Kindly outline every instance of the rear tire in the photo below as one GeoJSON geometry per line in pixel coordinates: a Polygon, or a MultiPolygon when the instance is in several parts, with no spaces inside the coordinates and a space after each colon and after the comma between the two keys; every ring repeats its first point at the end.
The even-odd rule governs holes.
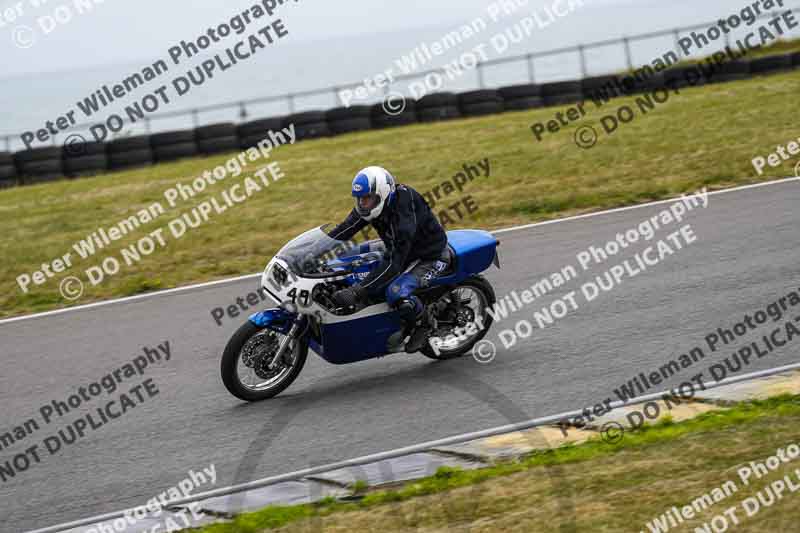
{"type": "Polygon", "coordinates": [[[221,362],[221,375],[223,383],[229,392],[241,400],[252,402],[259,401],[271,398],[280,393],[293,383],[301,371],[306,361],[308,352],[308,337],[304,335],[296,341],[294,349],[294,362],[288,373],[270,387],[263,390],[255,390],[247,387],[241,382],[238,372],[238,366],[243,349],[246,343],[253,337],[267,329],[256,326],[252,322],[248,321],[237,330],[229,341],[224,350],[221,362]]]}
{"type": "Polygon", "coordinates": [[[464,287],[468,287],[473,290],[481,293],[485,303],[483,324],[486,326],[465,344],[454,351],[445,352],[440,350],[438,355],[428,342],[419,350],[427,357],[437,360],[446,360],[461,357],[472,349],[476,343],[483,339],[488,332],[493,322],[491,315],[485,312],[485,307],[492,308],[497,300],[492,286],[483,276],[475,275],[456,285],[453,290],[464,287]]]}

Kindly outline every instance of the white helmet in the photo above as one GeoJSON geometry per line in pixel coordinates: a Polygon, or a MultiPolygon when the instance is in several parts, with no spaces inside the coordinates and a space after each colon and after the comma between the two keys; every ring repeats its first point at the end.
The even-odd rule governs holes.
{"type": "Polygon", "coordinates": [[[355,199],[355,209],[362,219],[370,221],[380,216],[385,206],[390,203],[394,195],[396,187],[395,179],[388,171],[381,167],[371,166],[360,171],[352,182],[352,195],[355,199]]]}

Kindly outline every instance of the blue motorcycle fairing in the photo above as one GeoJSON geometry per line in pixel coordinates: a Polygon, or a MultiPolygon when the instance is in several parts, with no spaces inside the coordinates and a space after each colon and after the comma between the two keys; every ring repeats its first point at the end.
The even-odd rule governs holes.
{"type": "Polygon", "coordinates": [[[334,323],[322,324],[322,338],[323,352],[318,352],[327,362],[338,365],[352,363],[386,355],[387,346],[389,337],[403,327],[399,315],[396,311],[390,310],[386,312],[352,320],[334,323]]]}
{"type": "MultiPolygon", "coordinates": [[[[282,334],[287,335],[298,315],[290,313],[281,308],[272,308],[255,313],[248,318],[250,322],[259,327],[270,329],[278,332],[282,334]]],[[[323,347],[312,338],[309,338],[309,347],[319,355],[323,355],[323,347]]]]}
{"type": "Polygon", "coordinates": [[[367,248],[362,254],[339,258],[327,262],[329,268],[335,272],[343,272],[349,270],[350,264],[357,259],[365,260],[363,264],[353,269],[352,273],[348,275],[344,278],[345,283],[350,286],[360,282],[367,277],[375,266],[380,263],[380,255],[375,256],[375,252],[370,252],[367,248]]]}
{"type": "Polygon", "coordinates": [[[287,334],[291,328],[297,315],[289,312],[281,308],[272,308],[255,313],[248,318],[250,322],[259,327],[271,329],[283,334],[287,334]]]}
{"type": "Polygon", "coordinates": [[[496,259],[498,241],[491,233],[481,230],[453,230],[447,232],[448,244],[454,252],[454,270],[452,264],[448,271],[453,270],[450,275],[436,277],[431,282],[431,286],[456,284],[471,276],[485,271],[496,259]]]}

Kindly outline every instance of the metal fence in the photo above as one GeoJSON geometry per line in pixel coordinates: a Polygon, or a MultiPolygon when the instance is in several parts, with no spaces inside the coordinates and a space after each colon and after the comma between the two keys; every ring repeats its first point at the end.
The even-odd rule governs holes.
{"type": "MultiPolygon", "coordinates": [[[[576,54],[579,62],[581,78],[589,76],[587,54],[588,50],[613,46],[619,46],[626,68],[630,70],[643,65],[634,64],[632,45],[638,41],[670,36],[674,37],[675,51],[681,50],[678,44],[682,34],[696,30],[708,28],[717,22],[708,22],[679,28],[639,34],[544,51],[499,58],[477,63],[475,67],[476,88],[486,88],[485,70],[492,66],[520,63],[525,65],[529,83],[537,83],[535,60],[557,55],[576,54]]],[[[342,90],[358,88],[363,82],[357,82],[304,91],[211,105],[149,115],[145,117],[143,121],[145,132],[152,133],[154,121],[180,117],[191,117],[193,128],[202,125],[200,114],[222,110],[235,110],[239,119],[243,122],[252,116],[247,106],[285,101],[288,114],[295,113],[297,109],[297,100],[304,97],[319,96],[328,94],[333,97],[334,106],[340,106],[339,95],[342,90]]],[[[395,82],[418,80],[434,74],[446,74],[445,69],[437,68],[394,77],[395,82]]],[[[11,139],[19,139],[19,134],[3,134],[0,138],[4,139],[6,151],[11,151],[11,139]]],[[[87,130],[94,123],[86,123],[76,125],[59,133],[64,134],[72,131],[87,130]]],[[[758,20],[775,18],[780,13],[775,12],[759,15],[758,20]]],[[[731,35],[725,32],[725,46],[731,46],[731,35]]],[[[384,86],[384,95],[392,91],[390,83],[384,86]]],[[[52,135],[52,142],[54,146],[58,144],[57,135],[52,135]]],[[[791,13],[800,13],[800,9],[791,9],[791,13]]]]}

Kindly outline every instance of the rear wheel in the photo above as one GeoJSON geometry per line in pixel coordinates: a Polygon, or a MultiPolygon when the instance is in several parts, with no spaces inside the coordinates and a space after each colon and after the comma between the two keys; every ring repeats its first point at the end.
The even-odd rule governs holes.
{"type": "Polygon", "coordinates": [[[306,361],[308,350],[308,342],[306,336],[293,340],[293,345],[288,353],[281,360],[275,361],[278,347],[286,335],[264,328],[260,328],[249,321],[242,325],[229,341],[223,353],[221,364],[221,377],[227,389],[236,397],[246,401],[259,401],[273,397],[287,388],[298,376],[306,361]]]}
{"type": "Polygon", "coordinates": [[[430,359],[445,360],[462,356],[487,334],[493,320],[486,310],[494,305],[496,301],[494,291],[490,283],[481,276],[474,276],[462,282],[446,293],[435,302],[429,305],[435,306],[435,316],[438,326],[432,331],[430,340],[420,351],[430,359]],[[471,324],[475,324],[474,331],[466,328],[471,324]]]}

